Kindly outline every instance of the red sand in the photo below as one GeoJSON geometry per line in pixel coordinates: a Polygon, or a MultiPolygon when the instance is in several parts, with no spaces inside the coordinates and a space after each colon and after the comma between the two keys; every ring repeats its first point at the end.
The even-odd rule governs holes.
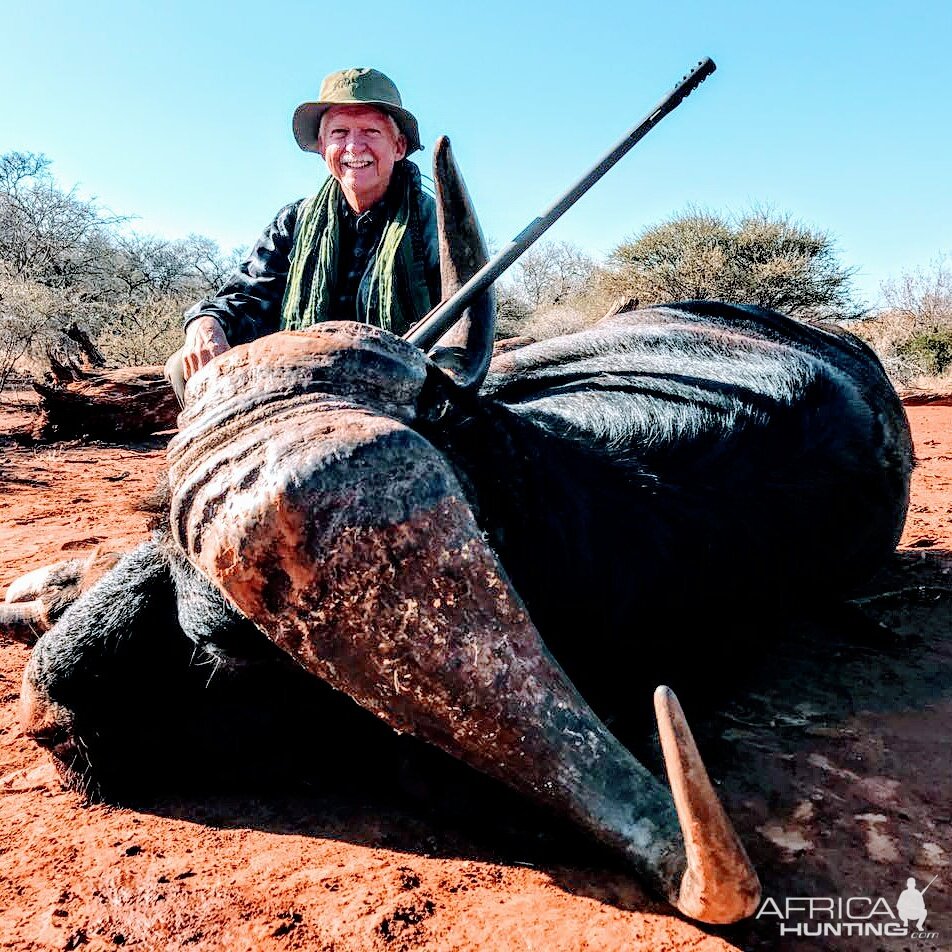
{"type": "MultiPolygon", "coordinates": [[[[338,797],[162,801],[145,811],[83,805],[77,795],[62,791],[45,755],[18,732],[17,706],[20,677],[29,649],[0,642],[0,948],[27,949],[330,949],[698,950],[780,947],[776,922],[765,919],[726,930],[703,930],[678,918],[618,869],[567,850],[552,862],[533,856],[529,865],[500,861],[481,837],[428,820],[424,812],[347,802],[338,797]]],[[[863,604],[865,614],[909,639],[899,651],[874,645],[837,653],[834,622],[825,631],[826,653],[807,662],[794,653],[774,661],[769,682],[743,696],[702,732],[730,751],[713,758],[729,810],[761,873],[767,895],[885,895],[893,906],[907,876],[940,876],[928,894],[930,941],[882,940],[885,948],[952,948],[950,793],[952,774],[947,742],[952,718],[952,614],[952,408],[948,407],[910,407],[919,462],[902,556],[879,589],[895,593],[863,604]]],[[[160,442],[130,446],[72,443],[30,447],[0,437],[0,590],[29,569],[95,548],[125,550],[146,534],[136,503],[153,485],[164,454],[160,442]]],[[[30,410],[7,396],[0,404],[0,435],[27,428],[30,410]]],[[[802,948],[847,948],[846,940],[828,940],[802,948]]]]}

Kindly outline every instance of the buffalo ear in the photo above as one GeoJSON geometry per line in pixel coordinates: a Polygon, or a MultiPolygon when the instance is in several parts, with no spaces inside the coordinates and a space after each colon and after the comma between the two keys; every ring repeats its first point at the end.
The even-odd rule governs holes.
{"type": "MultiPolygon", "coordinates": [[[[452,153],[449,138],[441,136],[434,147],[434,166],[441,274],[442,297],[445,301],[464,285],[488,260],[488,250],[469,195],[452,153]]],[[[431,359],[464,391],[473,392],[482,384],[489,366],[494,338],[496,311],[494,290],[490,289],[473,301],[453,327],[443,335],[430,352],[431,359]]]]}

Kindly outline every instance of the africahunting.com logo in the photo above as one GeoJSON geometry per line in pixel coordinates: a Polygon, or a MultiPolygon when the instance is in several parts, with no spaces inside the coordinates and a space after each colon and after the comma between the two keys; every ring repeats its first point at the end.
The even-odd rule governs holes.
{"type": "Polygon", "coordinates": [[[907,938],[921,940],[938,938],[938,932],[926,930],[925,924],[928,914],[924,896],[938,877],[933,878],[922,890],[918,889],[915,878],[909,877],[893,906],[885,897],[789,897],[780,901],[767,896],[763,901],[755,917],[767,921],[774,917],[782,936],[811,937],[866,937],[907,938]]]}

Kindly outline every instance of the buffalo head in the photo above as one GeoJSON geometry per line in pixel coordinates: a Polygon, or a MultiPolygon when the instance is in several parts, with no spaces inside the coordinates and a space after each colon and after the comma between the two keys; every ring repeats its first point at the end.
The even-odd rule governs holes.
{"type": "MultiPolygon", "coordinates": [[[[165,536],[126,556],[39,640],[24,677],[23,716],[26,729],[75,772],[103,772],[103,736],[121,730],[125,720],[96,707],[105,682],[124,692],[110,710],[126,710],[142,690],[126,672],[149,670],[160,705],[197,644],[216,665],[284,665],[316,691],[327,683],[397,730],[412,733],[568,817],[622,856],[680,911],[706,922],[731,922],[754,911],[759,883],[714,793],[674,694],[659,687],[654,702],[670,787],[656,780],[605,727],[564,670],[593,698],[592,687],[645,653],[634,622],[667,618],[693,600],[709,629],[688,633],[692,652],[703,642],[722,650],[738,605],[801,600],[811,593],[839,596],[878,567],[895,547],[907,506],[912,447],[902,408],[873,353],[854,339],[753,307],[699,301],[616,314],[577,334],[507,351],[489,363],[494,306],[487,295],[426,354],[405,340],[366,325],[331,321],[306,332],[279,333],[226,352],[188,382],[189,402],[169,450],[171,505],[165,536]]],[[[444,293],[459,287],[485,260],[485,247],[445,140],[435,153],[444,293]]],[[[237,692],[231,710],[246,711],[258,698],[237,692]]],[[[155,744],[175,735],[160,724],[155,744]]]]}
{"type": "MultiPolygon", "coordinates": [[[[227,352],[188,385],[190,400],[169,450],[173,536],[190,561],[285,653],[400,731],[410,732],[567,815],[615,849],[683,913],[710,922],[730,922],[752,913],[759,896],[758,881],[710,785],[677,701],[668,689],[657,690],[656,708],[673,796],[607,731],[551,655],[478,523],[460,474],[425,434],[447,405],[464,406],[487,372],[493,333],[493,302],[486,296],[427,355],[376,327],[333,321],[308,332],[280,333],[227,352]]],[[[445,139],[435,152],[444,294],[466,280],[485,260],[485,248],[445,139]]]]}

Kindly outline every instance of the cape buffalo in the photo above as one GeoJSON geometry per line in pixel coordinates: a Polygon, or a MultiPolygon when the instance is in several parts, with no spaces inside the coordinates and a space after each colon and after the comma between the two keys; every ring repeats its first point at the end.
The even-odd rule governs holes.
{"type": "MultiPolygon", "coordinates": [[[[189,383],[189,401],[170,449],[170,530],[126,556],[40,639],[24,676],[24,729],[53,752],[65,773],[83,784],[119,789],[135,762],[172,763],[183,732],[205,732],[228,750],[306,725],[317,747],[335,733],[333,686],[395,729],[414,734],[562,813],[624,856],[651,885],[685,914],[710,922],[732,922],[756,909],[760,885],[708,779],[677,701],[667,688],[657,689],[656,710],[671,794],[614,738],[583,697],[606,681],[625,693],[625,675],[647,665],[656,641],[675,639],[687,658],[701,645],[712,660],[729,645],[729,619],[739,606],[845,593],[879,566],[898,542],[907,504],[912,445],[902,408],[872,351],[851,336],[752,307],[695,301],[613,315],[584,332],[503,352],[489,364],[495,303],[485,295],[428,355],[381,329],[333,321],[306,332],[280,333],[228,351],[189,383]],[[196,656],[237,673],[227,696],[204,695],[193,663],[196,656]]],[[[448,295],[484,261],[486,251],[445,141],[436,152],[444,290],[448,295]]]]}

